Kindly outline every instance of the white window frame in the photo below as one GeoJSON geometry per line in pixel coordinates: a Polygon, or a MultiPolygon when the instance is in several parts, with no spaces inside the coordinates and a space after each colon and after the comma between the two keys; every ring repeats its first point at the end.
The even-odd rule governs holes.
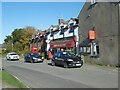
{"type": "Polygon", "coordinates": [[[97,0],[91,0],[91,4],[97,3],[96,2],[97,0]]]}

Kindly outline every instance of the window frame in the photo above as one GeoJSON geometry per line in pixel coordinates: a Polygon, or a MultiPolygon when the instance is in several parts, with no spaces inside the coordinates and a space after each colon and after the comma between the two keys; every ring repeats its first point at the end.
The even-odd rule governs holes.
{"type": "Polygon", "coordinates": [[[70,28],[69,33],[73,33],[74,31],[74,23],[70,23],[70,28]]]}
{"type": "Polygon", "coordinates": [[[95,0],[91,0],[91,4],[94,4],[98,1],[95,0]]]}
{"type": "Polygon", "coordinates": [[[64,34],[64,26],[61,26],[60,35],[64,34]]]}

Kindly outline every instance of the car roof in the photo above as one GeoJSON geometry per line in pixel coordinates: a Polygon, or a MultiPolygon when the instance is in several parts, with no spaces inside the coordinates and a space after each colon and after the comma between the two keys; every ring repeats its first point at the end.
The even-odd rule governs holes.
{"type": "Polygon", "coordinates": [[[34,54],[39,55],[38,53],[37,53],[27,53],[24,55],[36,55],[34,54]]]}
{"type": "Polygon", "coordinates": [[[16,54],[16,52],[9,52],[11,53],[7,53],[10,54],[16,54]]]}
{"type": "Polygon", "coordinates": [[[40,55],[37,53],[31,53],[31,55],[40,55]]]}
{"type": "Polygon", "coordinates": [[[56,53],[67,53],[69,52],[63,51],[59,51],[56,53]]]}

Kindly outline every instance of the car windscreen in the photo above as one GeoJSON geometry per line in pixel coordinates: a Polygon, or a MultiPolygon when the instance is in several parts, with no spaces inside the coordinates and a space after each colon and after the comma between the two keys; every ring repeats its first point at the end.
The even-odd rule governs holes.
{"type": "Polygon", "coordinates": [[[9,54],[12,55],[18,55],[16,54],[9,54]]]}
{"type": "Polygon", "coordinates": [[[37,58],[41,56],[38,54],[31,54],[32,57],[36,57],[37,58]]]}
{"type": "Polygon", "coordinates": [[[62,54],[66,57],[76,57],[76,55],[72,53],[67,52],[62,54]]]}

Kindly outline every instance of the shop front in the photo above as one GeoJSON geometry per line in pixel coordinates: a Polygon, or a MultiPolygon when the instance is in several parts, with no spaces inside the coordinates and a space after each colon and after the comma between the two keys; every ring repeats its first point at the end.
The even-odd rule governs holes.
{"type": "Polygon", "coordinates": [[[76,43],[76,37],[72,37],[70,38],[63,39],[55,40],[50,42],[50,48],[54,50],[55,52],[62,49],[69,50],[71,50],[75,47],[76,43]]]}

